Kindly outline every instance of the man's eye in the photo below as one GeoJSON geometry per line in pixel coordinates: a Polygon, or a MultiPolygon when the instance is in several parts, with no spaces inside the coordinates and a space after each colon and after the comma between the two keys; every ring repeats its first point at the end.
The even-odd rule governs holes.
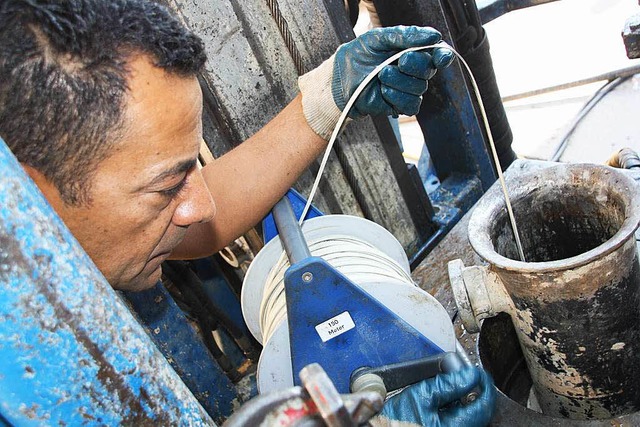
{"type": "Polygon", "coordinates": [[[165,196],[173,198],[174,197],[179,194],[179,193],[184,187],[186,183],[186,178],[182,180],[178,183],[178,184],[170,188],[163,190],[160,191],[161,194],[165,196]]]}

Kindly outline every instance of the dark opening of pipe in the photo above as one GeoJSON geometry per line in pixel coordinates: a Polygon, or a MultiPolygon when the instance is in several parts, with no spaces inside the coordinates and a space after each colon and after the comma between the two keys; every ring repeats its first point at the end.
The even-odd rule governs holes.
{"type": "MultiPolygon", "coordinates": [[[[543,262],[561,260],[582,254],[601,245],[614,236],[621,227],[625,219],[625,209],[622,201],[616,194],[606,193],[596,181],[586,185],[576,186],[569,182],[559,187],[552,186],[537,189],[517,200],[512,201],[515,216],[527,262],[543,262]]],[[[506,212],[499,216],[490,233],[492,242],[496,252],[505,257],[516,260],[520,260],[515,244],[512,230],[506,212]]]]}

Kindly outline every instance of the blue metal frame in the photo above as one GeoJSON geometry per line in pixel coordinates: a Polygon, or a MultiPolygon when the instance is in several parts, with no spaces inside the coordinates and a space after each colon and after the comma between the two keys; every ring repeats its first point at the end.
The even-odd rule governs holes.
{"type": "Polygon", "coordinates": [[[310,257],[291,266],[285,274],[285,288],[294,381],[300,384],[296,374],[305,366],[315,362],[321,364],[340,393],[348,393],[351,374],[360,367],[372,367],[413,360],[444,352],[440,348],[362,289],[350,281],[319,257],[310,257]],[[355,327],[324,342],[315,327],[347,311],[355,327]]]}
{"type": "Polygon", "coordinates": [[[183,312],[178,306],[164,286],[159,282],[154,288],[140,292],[124,292],[125,296],[136,313],[149,336],[200,403],[216,422],[221,423],[232,414],[234,405],[239,405],[238,395],[234,386],[222,369],[218,365],[194,328],[190,326],[183,312]]]}
{"type": "Polygon", "coordinates": [[[21,167],[4,142],[0,139],[0,420],[11,425],[76,425],[85,424],[118,425],[128,424],[183,425],[211,425],[215,424],[158,350],[118,296],[109,285],[21,167]]]}

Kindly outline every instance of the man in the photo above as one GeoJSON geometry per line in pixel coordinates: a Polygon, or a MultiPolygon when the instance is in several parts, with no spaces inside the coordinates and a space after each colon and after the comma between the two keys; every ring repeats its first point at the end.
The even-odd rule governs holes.
{"type": "MultiPolygon", "coordinates": [[[[216,252],[259,221],[324,147],[341,111],[357,86],[374,67],[392,54],[407,47],[433,44],[441,38],[438,32],[430,28],[404,27],[377,30],[339,48],[332,58],[300,79],[301,94],[259,132],[229,153],[200,169],[196,161],[202,137],[202,94],[196,77],[206,61],[202,42],[161,5],[143,0],[3,0],[0,4],[0,134],[63,221],[114,288],[135,291],[152,287],[161,277],[161,263],[168,258],[199,258],[216,252]]],[[[432,54],[421,52],[405,54],[396,65],[385,68],[359,99],[349,116],[355,118],[372,114],[414,114],[418,109],[429,78],[439,69],[449,64],[452,54],[445,49],[435,49],[432,54]]],[[[422,423],[424,416],[439,417],[438,408],[480,384],[485,391],[477,402],[463,408],[464,415],[486,424],[491,412],[491,383],[483,372],[471,369],[427,383],[429,389],[400,395],[420,402],[428,394],[431,403],[418,411],[387,410],[387,418],[422,423]],[[436,398],[441,391],[450,394],[446,401],[436,398]]],[[[446,412],[452,423],[462,419],[460,413],[446,412]]]]}

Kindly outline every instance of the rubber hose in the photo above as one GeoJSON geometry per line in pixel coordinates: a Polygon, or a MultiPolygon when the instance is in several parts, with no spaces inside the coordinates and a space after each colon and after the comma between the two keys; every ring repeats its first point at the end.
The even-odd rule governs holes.
{"type": "Polygon", "coordinates": [[[490,54],[490,48],[488,38],[483,28],[481,26],[482,36],[481,41],[477,46],[462,54],[473,72],[480,90],[482,100],[485,106],[487,116],[500,162],[504,171],[516,158],[516,154],[511,147],[513,136],[501,98],[496,79],[490,54]]]}

